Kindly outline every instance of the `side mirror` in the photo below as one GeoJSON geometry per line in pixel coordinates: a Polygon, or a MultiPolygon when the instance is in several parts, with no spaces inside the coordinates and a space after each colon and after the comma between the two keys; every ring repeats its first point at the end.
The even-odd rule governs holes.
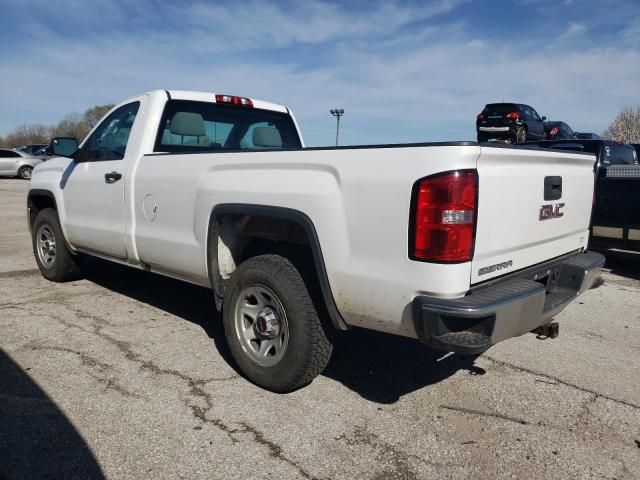
{"type": "Polygon", "coordinates": [[[547,119],[547,117],[546,116],[542,116],[542,121],[546,121],[547,119]]]}
{"type": "Polygon", "coordinates": [[[47,148],[47,152],[51,155],[56,156],[72,157],[73,154],[77,151],[78,147],[78,142],[76,138],[68,137],[54,137],[47,148]]]}

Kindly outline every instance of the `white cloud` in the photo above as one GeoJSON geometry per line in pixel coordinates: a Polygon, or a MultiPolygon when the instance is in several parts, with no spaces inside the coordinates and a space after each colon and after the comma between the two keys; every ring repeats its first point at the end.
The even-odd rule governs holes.
{"type": "Polygon", "coordinates": [[[465,0],[441,0],[424,5],[410,6],[401,6],[395,2],[385,2],[378,5],[372,4],[357,11],[349,11],[346,7],[336,4],[313,0],[287,5],[254,0],[248,3],[238,2],[231,5],[199,3],[187,8],[175,6],[176,14],[182,14],[188,23],[207,29],[216,29],[218,35],[226,39],[225,48],[260,48],[283,47],[298,43],[314,44],[337,40],[392,32],[405,25],[446,13],[460,4],[465,0]]]}
{"type": "Polygon", "coordinates": [[[565,31],[558,37],[559,40],[563,40],[575,37],[584,34],[588,28],[584,24],[571,22],[567,27],[565,31]]]}

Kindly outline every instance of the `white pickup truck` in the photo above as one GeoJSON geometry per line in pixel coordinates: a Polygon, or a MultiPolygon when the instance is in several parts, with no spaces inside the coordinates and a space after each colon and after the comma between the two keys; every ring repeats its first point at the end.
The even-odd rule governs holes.
{"type": "Polygon", "coordinates": [[[326,366],[332,350],[332,331],[360,327],[411,337],[442,350],[478,354],[500,341],[535,330],[553,336],[551,318],[593,283],[604,261],[601,255],[586,251],[594,185],[593,155],[535,149],[481,146],[473,142],[305,148],[294,117],[287,107],[253,99],[202,92],[157,90],[130,98],[113,108],[78,147],[76,139],[57,138],[49,145],[54,158],[34,168],[28,199],[28,218],[36,261],[45,279],[62,282],[80,276],[83,255],[92,255],[211,288],[235,362],[246,377],[264,388],[285,393],[311,382],[326,366]]]}

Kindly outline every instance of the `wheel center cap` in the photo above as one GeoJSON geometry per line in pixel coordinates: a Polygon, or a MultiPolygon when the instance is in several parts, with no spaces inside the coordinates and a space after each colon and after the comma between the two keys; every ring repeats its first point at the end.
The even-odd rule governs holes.
{"type": "Polygon", "coordinates": [[[277,313],[272,307],[265,307],[258,312],[255,325],[258,332],[261,335],[268,338],[276,338],[280,333],[280,322],[278,318],[277,313]]]}

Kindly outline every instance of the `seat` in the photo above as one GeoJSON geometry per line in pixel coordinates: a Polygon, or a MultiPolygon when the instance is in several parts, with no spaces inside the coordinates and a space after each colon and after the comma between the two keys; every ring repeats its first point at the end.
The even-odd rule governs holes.
{"type": "Polygon", "coordinates": [[[173,117],[170,124],[170,133],[183,136],[193,136],[198,137],[206,135],[205,124],[202,115],[192,112],[176,112],[173,117]]]}
{"type": "Polygon", "coordinates": [[[252,138],[253,144],[255,147],[272,148],[281,148],[283,145],[282,139],[280,133],[276,128],[270,127],[255,127],[253,131],[252,138]]]}

